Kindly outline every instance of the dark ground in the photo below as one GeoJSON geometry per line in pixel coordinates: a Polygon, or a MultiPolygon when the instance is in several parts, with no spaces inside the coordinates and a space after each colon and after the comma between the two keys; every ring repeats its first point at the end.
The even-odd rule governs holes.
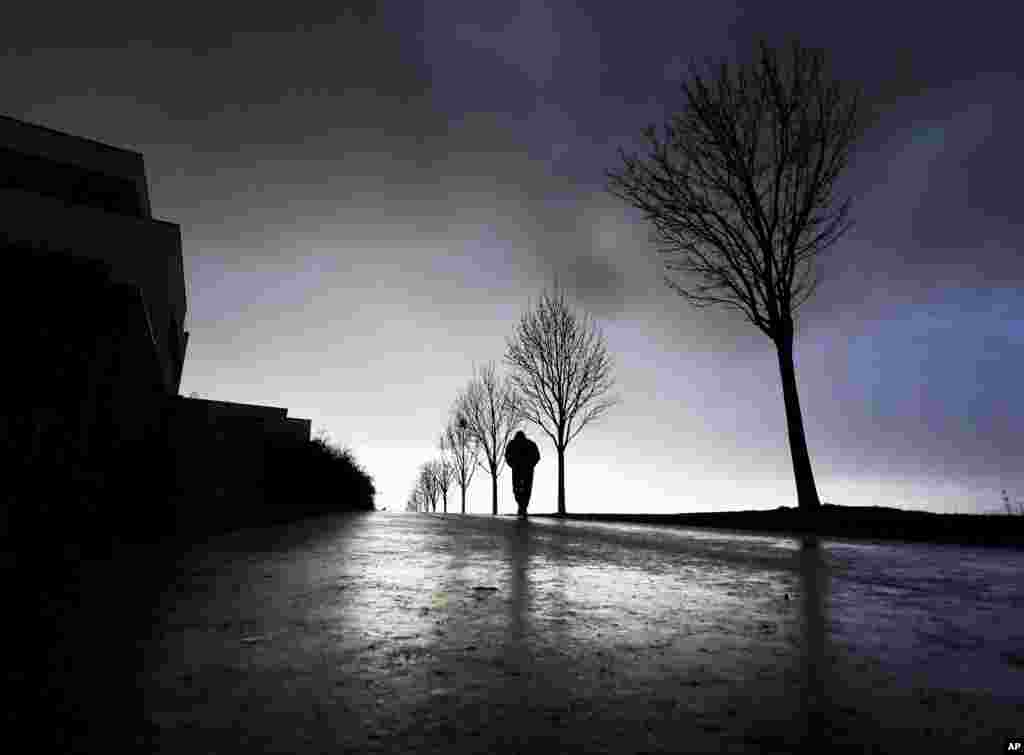
{"type": "MultiPolygon", "coordinates": [[[[988,742],[993,732],[1009,733],[1023,709],[1024,694],[998,697],[974,689],[991,669],[1005,677],[1024,674],[1024,635],[1013,634],[1024,604],[1013,575],[991,582],[989,559],[952,549],[932,565],[902,566],[892,545],[884,558],[836,544],[823,550],[823,566],[808,567],[804,554],[727,538],[719,544],[538,518],[526,523],[486,517],[370,514],[323,518],[217,536],[204,542],[114,546],[93,554],[35,544],[6,553],[3,572],[8,589],[7,735],[33,752],[493,752],[524,751],[539,725],[541,745],[576,752],[794,752],[807,743],[808,726],[818,730],[812,751],[831,741],[841,751],[887,751],[884,743],[920,741],[931,751],[957,751],[956,742],[988,742]],[[915,670],[959,658],[968,664],[963,682],[916,680],[915,670]],[[992,626],[1001,645],[977,633],[992,626]],[[814,702],[827,689],[830,703],[814,702]]],[[[904,531],[917,538],[1019,545],[1020,518],[918,515],[885,509],[824,511],[818,532],[886,539],[904,531]]],[[[677,516],[569,516],[581,519],[792,533],[810,525],[792,510],[677,516]]]]}
{"type": "MultiPolygon", "coordinates": [[[[795,508],[780,507],[774,510],[667,514],[567,514],[565,518],[572,521],[612,522],[685,527],[705,527],[728,530],[768,533],[793,534],[813,533],[838,538],[897,540],[926,543],[951,543],[967,545],[1024,547],[1024,516],[996,514],[942,514],[881,507],[850,507],[824,504],[819,513],[808,515],[795,508]]],[[[530,514],[542,518],[556,518],[556,514],[530,514]]]]}

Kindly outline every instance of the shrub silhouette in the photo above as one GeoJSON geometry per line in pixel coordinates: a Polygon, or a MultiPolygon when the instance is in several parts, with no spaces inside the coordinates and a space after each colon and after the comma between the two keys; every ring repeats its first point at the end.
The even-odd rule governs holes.
{"type": "Polygon", "coordinates": [[[267,505],[272,519],[289,519],[343,511],[373,511],[376,490],[373,479],[358,462],[350,449],[333,446],[324,438],[315,438],[297,447],[278,447],[268,453],[268,478],[267,505]]]}

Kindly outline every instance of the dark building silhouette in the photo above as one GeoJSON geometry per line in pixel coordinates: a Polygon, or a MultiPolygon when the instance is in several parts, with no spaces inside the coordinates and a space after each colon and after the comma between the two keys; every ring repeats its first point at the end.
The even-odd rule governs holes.
{"type": "Polygon", "coordinates": [[[310,440],[311,421],[307,419],[288,418],[286,409],[263,406],[178,397],[173,404],[174,410],[168,414],[167,432],[172,450],[173,480],[172,498],[180,529],[191,531],[211,526],[216,529],[225,529],[235,524],[255,521],[267,504],[266,495],[273,482],[274,465],[279,460],[274,451],[300,446],[310,440]]]}
{"type": "Polygon", "coordinates": [[[2,308],[8,328],[8,391],[0,421],[0,453],[6,462],[4,527],[15,535],[18,525],[44,516],[72,527],[87,524],[109,530],[163,532],[212,520],[244,522],[244,511],[231,511],[232,505],[254,511],[265,505],[265,471],[273,450],[309,441],[310,421],[288,418],[286,409],[184,398],[178,395],[188,341],[184,326],[187,303],[179,225],[152,218],[143,159],[138,153],[0,116],[0,237],[6,274],[2,308]]]}

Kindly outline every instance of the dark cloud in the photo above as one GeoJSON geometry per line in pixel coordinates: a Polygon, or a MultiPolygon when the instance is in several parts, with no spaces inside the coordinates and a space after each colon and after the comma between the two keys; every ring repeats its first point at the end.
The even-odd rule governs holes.
{"type": "MultiPolygon", "coordinates": [[[[342,123],[355,132],[388,123],[392,132],[413,133],[420,117],[398,117],[399,106],[421,96],[428,84],[384,16],[365,3],[336,9],[308,5],[304,15],[278,4],[275,11],[256,11],[240,16],[203,10],[202,21],[178,6],[172,14],[140,12],[136,6],[105,24],[84,20],[78,29],[97,30],[98,34],[74,32],[74,41],[62,40],[61,35],[75,27],[72,19],[54,27],[44,13],[28,9],[0,32],[9,65],[16,70],[32,69],[32,77],[11,77],[8,83],[11,107],[60,111],[63,99],[96,98],[99,119],[105,103],[114,100],[124,108],[130,100],[145,108],[158,108],[165,120],[162,132],[191,144],[197,151],[220,154],[243,145],[293,144],[342,123]],[[46,35],[34,28],[45,21],[46,35]],[[32,45],[18,45],[21,39],[33,39],[32,45]],[[378,106],[389,106],[383,119],[378,106]]],[[[129,144],[147,136],[125,123],[125,134],[135,132],[129,144]]]]}
{"type": "MultiPolygon", "coordinates": [[[[455,305],[432,300],[462,298],[494,316],[497,329],[522,302],[496,301],[503,287],[532,294],[557,279],[594,315],[636,328],[635,364],[662,364],[669,352],[733,377],[703,380],[702,405],[763,406],[767,423],[781,412],[770,343],[735,311],[694,309],[665,287],[648,229],[632,210],[604,192],[604,171],[616,166],[616,148],[636,146],[641,129],[680,107],[678,80],[691,60],[743,56],[760,36],[775,44],[795,36],[826,49],[837,74],[863,87],[870,125],[840,190],[855,195],[853,231],[820,260],[822,285],[800,315],[800,367],[823,466],[921,473],[993,474],[1019,451],[1014,434],[1020,415],[1002,408],[1015,394],[1010,381],[1023,365],[1019,341],[1024,235],[1014,163],[1024,122],[1017,29],[1002,3],[945,6],[872,2],[842,7],[814,2],[678,4],[632,2],[406,3],[394,2],[248,6],[244,16],[190,3],[167,6],[128,4],[99,18],[91,5],[68,6],[57,25],[48,6],[25,5],[1,27],[7,114],[139,150],[145,154],[156,215],[183,224],[197,360],[187,369],[215,381],[237,332],[222,323],[229,317],[257,345],[261,319],[285,310],[299,332],[319,332],[302,312],[372,330],[347,339],[369,344],[386,330],[394,351],[426,348],[405,320],[455,305]],[[397,322],[366,324],[366,311],[397,322]]],[[[776,442],[780,426],[739,432],[752,449],[776,442]]],[[[409,383],[425,370],[402,363],[409,383]]],[[[430,321],[432,340],[451,327],[430,321]]],[[[430,348],[459,352],[455,342],[430,348]]]]}

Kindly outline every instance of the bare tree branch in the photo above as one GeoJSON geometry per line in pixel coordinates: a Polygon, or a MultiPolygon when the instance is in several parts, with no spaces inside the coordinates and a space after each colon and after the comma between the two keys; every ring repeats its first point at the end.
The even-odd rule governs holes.
{"type": "Polygon", "coordinates": [[[609,192],[642,211],[664,263],[666,283],[696,308],[715,305],[738,310],[775,343],[778,352],[790,446],[801,509],[820,507],[807,447],[792,358],[796,310],[812,296],[820,280],[816,259],[850,228],[850,198],[837,200],[834,190],[862,130],[858,93],[827,77],[823,53],[794,43],[783,53],[762,43],[754,60],[744,65],[692,66],[689,79],[680,85],[685,107],[667,121],[660,135],[653,125],[643,131],[649,149],[645,158],[620,150],[621,168],[606,173],[609,192]]]}
{"type": "Polygon", "coordinates": [[[451,462],[443,453],[441,457],[431,462],[430,469],[434,479],[434,483],[439,494],[442,498],[444,512],[447,513],[447,494],[453,480],[454,474],[454,468],[451,462]]]}
{"type": "Polygon", "coordinates": [[[492,513],[497,515],[497,480],[503,469],[502,463],[504,451],[513,432],[522,422],[522,403],[513,383],[507,377],[499,380],[494,363],[488,363],[475,372],[467,387],[456,399],[456,414],[466,421],[467,432],[482,454],[479,465],[485,467],[492,477],[492,513]]]}
{"type": "Polygon", "coordinates": [[[809,298],[817,283],[812,259],[839,239],[850,227],[850,199],[836,200],[833,191],[862,129],[858,93],[826,77],[823,52],[793,43],[784,54],[763,44],[755,61],[747,65],[691,68],[691,77],[681,85],[685,108],[669,120],[660,135],[653,125],[643,131],[649,146],[646,158],[620,151],[621,169],[606,173],[609,192],[641,210],[652,226],[670,286],[695,306],[721,305],[740,310],[749,321],[776,341],[792,328],[795,310],[809,298]]]}
{"type": "Polygon", "coordinates": [[[524,418],[539,427],[554,443],[559,459],[559,513],[565,514],[564,473],[564,452],[569,443],[589,424],[598,419],[620,400],[609,395],[613,387],[612,361],[597,325],[589,315],[577,315],[567,303],[563,292],[557,286],[553,293],[545,291],[537,305],[523,315],[512,338],[508,341],[505,360],[511,369],[512,380],[521,398],[524,418]]]}
{"type": "Polygon", "coordinates": [[[437,497],[440,492],[435,461],[425,462],[420,466],[418,476],[407,506],[412,506],[416,510],[426,511],[431,510],[436,510],[437,497]]]}
{"type": "Polygon", "coordinates": [[[462,497],[462,513],[465,513],[465,501],[466,491],[478,466],[480,447],[469,432],[468,423],[465,418],[458,414],[458,407],[453,408],[453,416],[446,425],[440,440],[440,449],[447,457],[452,467],[454,481],[459,485],[462,497]]]}

